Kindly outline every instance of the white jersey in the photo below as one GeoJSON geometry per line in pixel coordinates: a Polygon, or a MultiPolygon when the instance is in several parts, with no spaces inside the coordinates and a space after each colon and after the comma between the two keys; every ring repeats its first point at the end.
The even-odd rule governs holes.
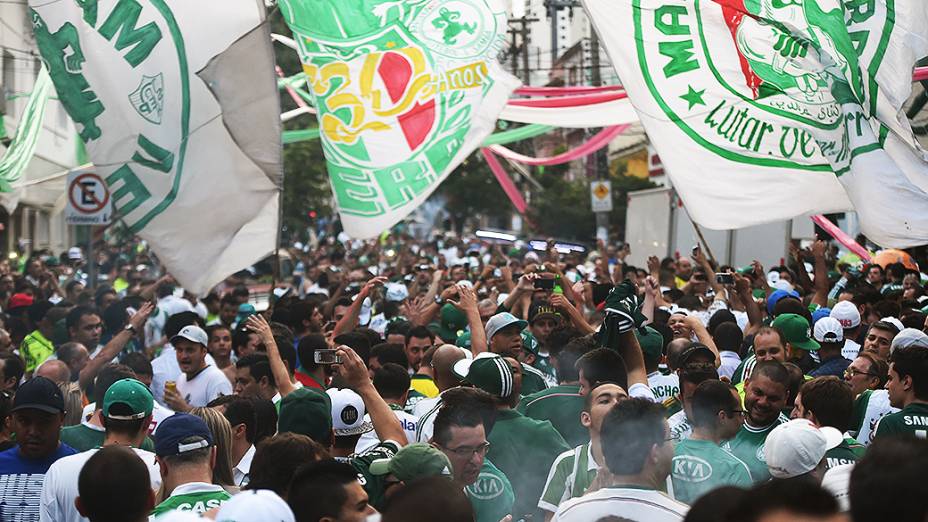
{"type": "Polygon", "coordinates": [[[842,356],[846,359],[852,361],[857,358],[861,347],[862,346],[855,341],[850,339],[846,339],[844,346],[842,349],[842,356]]]}
{"type": "Polygon", "coordinates": [[[441,396],[422,400],[415,404],[412,415],[418,419],[418,423],[415,440],[417,442],[429,442],[433,434],[435,417],[440,409],[442,404],[441,396]]]}
{"type": "MultiPolygon", "coordinates": [[[[403,429],[408,443],[411,444],[416,442],[416,433],[418,425],[418,418],[400,409],[396,409],[394,405],[390,405],[392,410],[403,429]]],[[[375,447],[381,442],[378,438],[375,431],[371,430],[360,437],[356,446],[355,453],[360,454],[371,448],[375,447]]],[[[364,421],[371,422],[370,414],[365,414],[364,421]]]]}
{"type": "Polygon", "coordinates": [[[689,508],[686,504],[681,503],[658,491],[653,490],[624,487],[606,487],[578,498],[571,499],[561,504],[552,520],[558,522],[593,522],[606,517],[618,515],[626,519],[645,522],[679,522],[683,520],[689,508]]]}
{"type": "Polygon", "coordinates": [[[687,417],[684,409],[682,409],[675,413],[667,419],[670,436],[675,443],[690,438],[693,429],[691,424],[687,417]]]}
{"type": "MultiPolygon", "coordinates": [[[[55,461],[45,474],[42,488],[40,506],[40,522],[84,522],[88,520],[80,515],[75,506],[74,500],[78,495],[78,477],[84,465],[99,449],[93,449],[65,457],[55,461]]],[[[152,490],[157,491],[161,486],[161,477],[154,453],[136,448],[132,448],[148,468],[151,481],[152,490]]]]}
{"type": "Polygon", "coordinates": [[[176,382],[178,392],[191,407],[204,407],[213,400],[222,395],[232,395],[233,391],[230,383],[224,372],[214,366],[210,365],[198,373],[192,380],[188,380],[186,373],[181,373],[176,382]]]}
{"type": "Polygon", "coordinates": [[[648,384],[659,403],[665,400],[675,396],[679,393],[680,386],[679,382],[679,378],[674,372],[668,375],[664,375],[658,371],[656,371],[648,375],[648,384]]]}
{"type": "Polygon", "coordinates": [[[891,406],[888,393],[888,390],[882,389],[877,390],[868,390],[860,394],[855,401],[855,419],[860,421],[859,429],[855,436],[858,441],[865,446],[869,445],[873,441],[879,421],[886,415],[900,411],[899,409],[891,406]]]}

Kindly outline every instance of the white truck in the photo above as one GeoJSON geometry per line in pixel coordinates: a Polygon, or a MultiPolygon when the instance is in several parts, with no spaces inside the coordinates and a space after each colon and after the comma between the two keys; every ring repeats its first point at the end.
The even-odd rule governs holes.
{"type": "MultiPolygon", "coordinates": [[[[631,249],[627,262],[638,267],[646,267],[647,257],[653,255],[660,258],[690,255],[693,247],[699,243],[698,237],[681,199],[671,187],[661,187],[629,193],[625,237],[631,249]]],[[[767,268],[783,264],[788,254],[788,246],[791,239],[805,240],[813,238],[814,230],[813,221],[807,216],[802,216],[788,221],[781,221],[734,230],[711,230],[701,226],[705,239],[717,262],[738,267],[749,265],[755,258],[767,268]]]]}

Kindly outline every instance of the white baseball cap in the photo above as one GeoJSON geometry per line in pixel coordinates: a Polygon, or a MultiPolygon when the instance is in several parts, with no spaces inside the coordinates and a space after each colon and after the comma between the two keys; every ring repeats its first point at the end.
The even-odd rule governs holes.
{"type": "Polygon", "coordinates": [[[171,343],[174,344],[176,340],[181,338],[203,345],[204,347],[208,345],[208,336],[204,330],[195,325],[188,325],[181,329],[178,334],[171,338],[171,343]]]}
{"type": "Polygon", "coordinates": [[[372,423],[364,421],[366,409],[362,398],[357,393],[347,388],[342,389],[330,388],[325,391],[331,397],[333,429],[336,436],[351,436],[366,433],[373,429],[372,423]]]}
{"type": "Polygon", "coordinates": [[[387,301],[400,302],[408,298],[409,295],[408,290],[404,284],[399,283],[385,284],[386,291],[385,298],[387,301]]]}
{"type": "Polygon", "coordinates": [[[68,249],[67,255],[68,259],[73,260],[83,260],[83,255],[82,251],[80,247],[72,247],[68,249]]]}
{"type": "Polygon", "coordinates": [[[814,341],[829,343],[841,343],[844,339],[844,331],[840,322],[836,319],[832,317],[823,317],[815,323],[813,334],[814,341]]]}
{"type": "Polygon", "coordinates": [[[890,353],[894,352],[896,349],[917,346],[928,348],[928,335],[921,331],[914,328],[904,328],[894,337],[891,344],[890,353]]]}
{"type": "Polygon", "coordinates": [[[849,329],[857,327],[861,322],[861,317],[857,307],[852,301],[841,301],[834,306],[830,313],[830,317],[837,319],[844,329],[849,329]]]}
{"type": "Polygon", "coordinates": [[[264,489],[265,490],[245,490],[235,495],[221,506],[216,518],[216,522],[295,522],[295,516],[286,502],[273,491],[264,489]]]}
{"type": "Polygon", "coordinates": [[[822,481],[822,487],[833,495],[837,499],[841,512],[846,512],[850,510],[850,499],[849,490],[851,474],[855,464],[844,464],[830,468],[825,474],[822,481]]]}
{"type": "Polygon", "coordinates": [[[813,471],[821,462],[827,451],[840,445],[843,440],[843,436],[840,431],[832,427],[824,427],[818,428],[807,419],[795,419],[778,426],[772,430],[768,436],[763,450],[769,471],[773,477],[782,479],[795,477],[813,471]]]}
{"type": "Polygon", "coordinates": [[[514,324],[518,324],[521,330],[525,329],[528,325],[527,321],[522,320],[507,312],[501,312],[491,317],[488,321],[485,327],[487,340],[489,340],[501,330],[506,327],[514,324]]]}

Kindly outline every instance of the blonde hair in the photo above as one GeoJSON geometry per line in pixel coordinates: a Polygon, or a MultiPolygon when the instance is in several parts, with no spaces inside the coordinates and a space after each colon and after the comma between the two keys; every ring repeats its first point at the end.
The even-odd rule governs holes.
{"type": "Polygon", "coordinates": [[[206,407],[196,407],[189,412],[203,419],[209,428],[212,435],[213,444],[216,448],[216,461],[213,471],[213,483],[224,486],[235,486],[232,469],[232,456],[231,452],[232,442],[232,436],[231,427],[227,419],[215,409],[206,407]]]}

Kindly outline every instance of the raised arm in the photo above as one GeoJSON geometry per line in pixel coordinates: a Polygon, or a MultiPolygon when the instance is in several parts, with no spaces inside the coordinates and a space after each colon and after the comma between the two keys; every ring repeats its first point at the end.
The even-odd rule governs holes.
{"type": "Polygon", "coordinates": [[[821,240],[816,240],[812,246],[812,251],[814,258],[814,280],[813,284],[815,292],[812,299],[812,303],[823,307],[827,307],[829,289],[826,259],[825,254],[827,246],[825,242],[821,240]]]}
{"type": "Polygon", "coordinates": [[[459,301],[448,301],[453,305],[464,313],[467,317],[471,335],[471,349],[474,355],[488,351],[488,345],[485,330],[479,314],[477,303],[476,293],[472,288],[466,287],[459,287],[459,301]]]}
{"type": "Polygon", "coordinates": [[[373,289],[386,283],[387,278],[383,277],[374,277],[365,284],[349,308],[347,312],[335,326],[333,332],[333,338],[341,334],[353,330],[358,324],[360,315],[360,311],[364,301],[371,293],[373,289]]]}
{"type": "Polygon", "coordinates": [[[557,294],[553,294],[550,300],[550,304],[564,313],[575,327],[585,335],[595,332],[595,328],[586,321],[582,314],[565,296],[557,294]]]}
{"type": "Polygon", "coordinates": [[[257,334],[262,342],[265,346],[272,374],[277,385],[278,391],[283,398],[296,389],[290,378],[290,374],[286,365],[283,361],[281,356],[270,326],[264,318],[260,314],[255,314],[248,317],[246,320],[245,328],[257,334]]]}
{"type": "Polygon", "coordinates": [[[340,364],[336,365],[336,371],[346,385],[361,396],[368,414],[370,414],[373,426],[379,440],[384,441],[393,441],[401,447],[407,444],[407,439],[403,429],[397,418],[388,405],[374,388],[367,369],[359,355],[347,346],[338,346],[337,353],[341,360],[340,364]]]}
{"type": "Polygon", "coordinates": [[[721,363],[719,352],[711,336],[705,326],[699,318],[694,315],[688,315],[685,319],[685,324],[691,328],[695,334],[699,342],[707,346],[715,355],[715,366],[719,367],[721,363]]]}
{"type": "MultiPolygon", "coordinates": [[[[137,312],[128,319],[128,328],[118,331],[103,348],[97,356],[89,360],[86,365],[80,372],[78,381],[81,388],[85,390],[93,381],[100,370],[123,350],[133,336],[141,332],[147,320],[155,308],[154,304],[148,302],[143,304],[137,312]]],[[[94,347],[86,347],[92,350],[94,347]]]]}

